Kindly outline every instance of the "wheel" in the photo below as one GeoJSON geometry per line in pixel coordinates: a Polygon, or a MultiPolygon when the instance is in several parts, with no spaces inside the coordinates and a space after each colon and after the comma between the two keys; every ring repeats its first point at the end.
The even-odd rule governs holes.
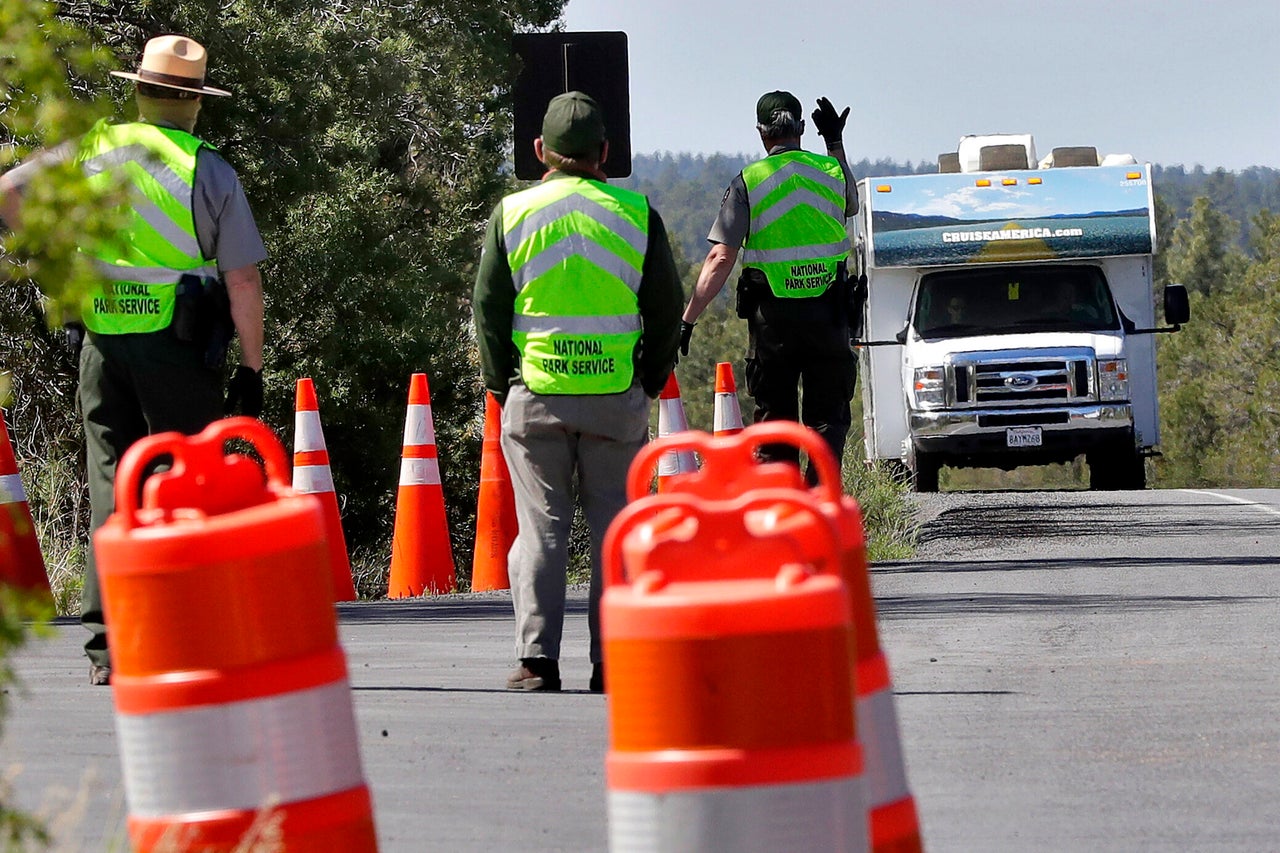
{"type": "Polygon", "coordinates": [[[940,458],[935,454],[915,451],[911,474],[911,485],[914,492],[921,493],[934,493],[938,491],[939,485],[939,473],[942,466],[940,458]]]}
{"type": "Polygon", "coordinates": [[[1091,490],[1102,491],[1125,490],[1145,490],[1145,461],[1137,450],[1127,446],[1117,448],[1097,451],[1087,454],[1087,461],[1089,468],[1089,486],[1091,490]]]}

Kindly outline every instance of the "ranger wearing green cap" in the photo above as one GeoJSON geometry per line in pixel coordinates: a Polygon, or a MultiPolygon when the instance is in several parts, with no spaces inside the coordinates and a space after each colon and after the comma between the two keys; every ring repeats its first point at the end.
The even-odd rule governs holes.
{"type": "Polygon", "coordinates": [[[599,619],[601,547],[606,528],[626,503],[625,484],[628,467],[647,437],[651,401],[659,395],[676,360],[683,293],[662,221],[643,195],[607,184],[600,167],[609,153],[603,117],[597,102],[579,91],[552,98],[533,149],[548,171],[539,185],[505,197],[490,217],[472,302],[485,384],[502,405],[501,444],[513,483],[519,532],[507,560],[516,622],[516,656],[520,662],[507,681],[508,689],[558,691],[569,535],[576,489],[591,533],[590,639],[591,691],[604,691],[599,619]]]}
{"type": "MultiPolygon", "coordinates": [[[[800,102],[788,91],[772,91],[757,102],[757,129],[767,157],[747,167],[731,182],[707,239],[712,244],[681,322],[681,353],[688,356],[691,333],[700,314],[721,290],[741,252],[743,269],[738,286],[738,315],[748,321],[749,341],[745,369],[746,388],[755,400],[754,421],[798,420],[820,433],[840,461],[851,421],[850,405],[856,382],[856,363],[850,345],[850,325],[857,312],[845,270],[850,247],[844,222],[858,211],[855,183],[844,153],[842,133],[850,108],[838,113],[827,98],[819,98],[812,117],[819,134],[825,138],[828,156],[809,153],[799,146],[805,128],[800,102]],[[802,387],[804,398],[801,413],[798,388],[802,387]]],[[[764,457],[799,459],[794,449],[766,448],[764,457]]]]}

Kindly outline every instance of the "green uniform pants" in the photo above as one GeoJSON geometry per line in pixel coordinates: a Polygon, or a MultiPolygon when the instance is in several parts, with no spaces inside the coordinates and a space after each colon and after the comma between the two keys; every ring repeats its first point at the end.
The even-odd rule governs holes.
{"type": "MultiPolygon", "coordinates": [[[[148,435],[172,430],[194,435],[222,415],[223,400],[220,373],[203,366],[203,347],[178,341],[169,330],[144,334],[112,335],[87,334],[80,360],[79,402],[86,434],[86,450],[91,511],[91,536],[114,511],[114,481],[118,461],[133,443],[148,435]]],[[[92,664],[109,667],[107,634],[94,549],[90,544],[81,603],[81,621],[92,635],[84,647],[92,664]]]]}

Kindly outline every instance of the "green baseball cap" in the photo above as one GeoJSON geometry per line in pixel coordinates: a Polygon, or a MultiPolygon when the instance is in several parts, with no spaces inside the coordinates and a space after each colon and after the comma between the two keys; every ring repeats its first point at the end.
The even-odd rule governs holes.
{"type": "Polygon", "coordinates": [[[566,157],[575,157],[598,154],[600,145],[606,138],[602,111],[594,99],[579,91],[572,91],[554,97],[549,103],[542,125],[542,139],[545,147],[566,157]]]}
{"type": "Polygon", "coordinates": [[[761,96],[757,103],[757,120],[759,124],[772,124],[774,113],[778,111],[785,111],[798,121],[802,119],[802,108],[798,99],[789,92],[779,90],[767,93],[761,96]]]}

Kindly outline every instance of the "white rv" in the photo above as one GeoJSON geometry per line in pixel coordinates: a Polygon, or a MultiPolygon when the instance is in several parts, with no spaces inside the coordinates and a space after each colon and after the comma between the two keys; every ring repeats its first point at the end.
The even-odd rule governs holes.
{"type": "Polygon", "coordinates": [[[1085,453],[1093,489],[1139,489],[1145,486],[1144,457],[1156,454],[1159,438],[1154,332],[1176,331],[1189,318],[1186,291],[1170,284],[1163,295],[1166,327],[1156,329],[1151,265],[1156,239],[1150,169],[1127,156],[1100,158],[1094,148],[1063,148],[1038,162],[1030,135],[966,136],[955,153],[939,157],[940,173],[867,179],[859,183],[861,207],[854,237],[866,295],[859,338],[867,459],[900,461],[917,491],[936,491],[941,466],[1011,468],[1067,461],[1085,453]]]}

